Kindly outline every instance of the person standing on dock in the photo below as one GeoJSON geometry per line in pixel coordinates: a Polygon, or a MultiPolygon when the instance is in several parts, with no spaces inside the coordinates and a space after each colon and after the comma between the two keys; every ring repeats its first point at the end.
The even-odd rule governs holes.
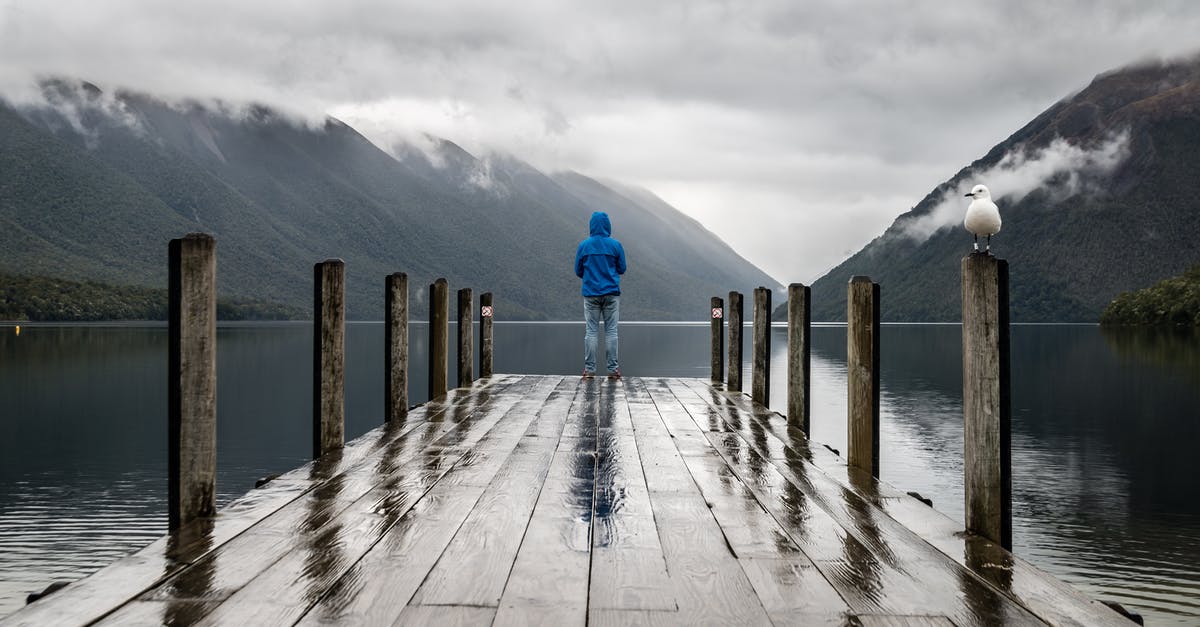
{"type": "Polygon", "coordinates": [[[582,377],[587,378],[594,377],[596,370],[596,354],[600,321],[603,320],[605,328],[605,342],[608,376],[614,378],[620,378],[618,358],[618,339],[620,276],[626,272],[626,260],[622,245],[619,241],[611,237],[611,225],[608,215],[603,212],[594,212],[591,217],[589,227],[590,236],[578,245],[575,262],[575,274],[582,279],[582,292],[586,327],[584,339],[584,367],[582,377]]]}

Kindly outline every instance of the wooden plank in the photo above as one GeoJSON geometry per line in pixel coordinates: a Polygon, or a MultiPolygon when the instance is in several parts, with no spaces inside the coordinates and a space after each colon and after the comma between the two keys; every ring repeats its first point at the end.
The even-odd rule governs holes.
{"type": "Polygon", "coordinates": [[[406,608],[402,614],[393,625],[397,627],[425,627],[429,625],[473,627],[486,627],[492,624],[496,613],[495,608],[486,607],[438,606],[431,607],[411,606],[406,608]]]}
{"type": "Polygon", "coordinates": [[[787,447],[787,457],[810,464],[820,474],[878,507],[908,531],[920,537],[940,552],[971,571],[1035,614],[1055,625],[1116,625],[1129,623],[1110,609],[1067,584],[1006,551],[1012,566],[998,569],[993,565],[1008,563],[997,555],[980,556],[988,551],[962,529],[962,525],[893,487],[849,466],[846,461],[821,446],[809,447],[807,438],[800,430],[788,427],[781,417],[763,408],[755,408],[744,396],[723,394],[698,381],[678,380],[679,384],[691,389],[699,399],[723,404],[722,412],[739,411],[754,418],[774,440],[787,447]]]}
{"type": "MultiPolygon", "coordinates": [[[[237,616],[265,622],[297,619],[357,557],[354,551],[364,551],[447,469],[445,465],[429,463],[443,456],[461,455],[508,408],[528,392],[535,379],[524,385],[514,385],[475,406],[476,410],[456,421],[429,422],[388,443],[376,456],[349,472],[328,477],[308,493],[272,514],[232,541],[214,551],[147,595],[146,600],[168,600],[179,590],[192,590],[187,598],[225,599],[204,622],[219,622],[237,616]],[[459,448],[448,446],[427,452],[426,446],[452,440],[457,429],[466,429],[475,434],[464,438],[459,448]],[[413,462],[424,471],[398,477],[413,462]]],[[[123,622],[121,611],[108,618],[114,625],[123,622]]],[[[463,396],[465,406],[471,397],[463,396]]],[[[453,414],[455,406],[446,407],[453,414]]]]}
{"type": "MultiPolygon", "coordinates": [[[[490,482],[463,484],[452,480],[462,469],[457,465],[390,528],[381,540],[343,575],[305,616],[301,624],[329,623],[374,625],[391,623],[406,613],[410,600],[487,489],[490,482]]],[[[545,384],[539,384],[538,391],[529,394],[507,412],[504,418],[474,446],[489,452],[489,459],[508,460],[522,439],[522,435],[495,437],[498,431],[514,423],[522,426],[527,432],[533,429],[531,425],[546,416],[565,411],[573,394],[573,382],[567,383],[558,378],[546,378],[545,382],[556,387],[547,397],[545,384]]],[[[490,471],[494,475],[502,468],[502,464],[490,464],[490,471]]]]}
{"type": "MultiPolygon", "coordinates": [[[[430,418],[437,417],[449,407],[479,397],[484,390],[474,390],[474,396],[454,392],[442,402],[427,404],[414,410],[403,425],[387,425],[376,428],[333,454],[308,463],[233,501],[210,519],[200,519],[183,527],[175,534],[162,537],[141,550],[67,586],[45,601],[26,606],[4,620],[7,625],[68,624],[86,622],[105,615],[153,588],[190,565],[194,564],[262,520],[303,496],[330,477],[345,473],[367,462],[391,441],[427,424],[430,418]],[[180,542],[179,537],[193,539],[180,542]]],[[[517,381],[520,377],[504,376],[489,381],[488,390],[501,390],[517,381]]]]}
{"type": "Polygon", "coordinates": [[[464,605],[497,607],[512,569],[563,430],[567,423],[568,411],[544,412],[540,419],[553,424],[553,437],[522,438],[502,470],[492,482],[412,599],[410,605],[464,605]]]}
{"type": "MultiPolygon", "coordinates": [[[[589,609],[675,610],[677,606],[654,517],[634,430],[614,434],[611,429],[597,429],[608,434],[599,438],[593,516],[592,560],[590,574],[589,609]]],[[[636,405],[627,395],[628,381],[612,387],[613,413],[624,413],[629,425],[642,424],[644,411],[654,409],[639,396],[636,405]]],[[[602,411],[597,398],[595,406],[597,422],[602,411]]],[[[614,420],[612,424],[625,424],[625,420],[614,420]]]]}
{"type": "Polygon", "coordinates": [[[801,625],[844,624],[850,609],[845,601],[812,563],[806,559],[770,559],[744,558],[739,561],[773,623],[801,625]]]}

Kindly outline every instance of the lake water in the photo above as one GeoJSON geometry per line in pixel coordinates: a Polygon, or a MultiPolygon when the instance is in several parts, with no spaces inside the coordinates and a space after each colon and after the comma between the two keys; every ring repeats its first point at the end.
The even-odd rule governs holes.
{"type": "MultiPolygon", "coordinates": [[[[1012,330],[1014,552],[1099,599],[1118,601],[1146,615],[1148,625],[1200,623],[1200,494],[1196,448],[1200,438],[1200,341],[1195,334],[1104,332],[1093,326],[1015,326],[1012,330]]],[[[72,326],[0,325],[0,598],[0,617],[19,608],[26,594],[57,580],[74,580],[150,542],[166,531],[166,388],[167,336],[165,326],[72,326]]],[[[222,504],[251,489],[255,479],[304,464],[310,451],[311,329],[309,323],[226,324],[218,329],[218,497],[222,504]]],[[[881,337],[881,474],[885,482],[932,497],[936,508],[962,521],[961,331],[957,325],[884,325],[881,337]]],[[[708,377],[708,324],[624,324],[621,330],[622,371],[629,376],[708,377]]],[[[578,373],[581,369],[581,324],[497,323],[496,371],[517,373],[578,373]]],[[[813,439],[845,452],[845,328],[820,325],[812,331],[813,439]]],[[[351,323],[347,333],[347,436],[358,436],[381,422],[383,403],[383,326],[378,323],[351,323]]],[[[786,329],[773,332],[772,406],[785,407],[786,329]]],[[[426,326],[414,323],[410,331],[412,364],[426,364],[426,326]]],[[[425,401],[426,373],[419,366],[410,373],[411,402],[425,401]]]]}

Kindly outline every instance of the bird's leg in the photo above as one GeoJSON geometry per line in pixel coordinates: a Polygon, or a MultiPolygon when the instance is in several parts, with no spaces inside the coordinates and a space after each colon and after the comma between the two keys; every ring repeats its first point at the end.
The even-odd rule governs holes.
{"type": "Polygon", "coordinates": [[[974,236],[974,249],[975,251],[979,251],[978,244],[978,238],[977,234],[975,235],[974,236]]]}
{"type": "Polygon", "coordinates": [[[986,249],[984,249],[988,252],[990,252],[990,240],[991,236],[990,233],[987,237],[986,249]]]}

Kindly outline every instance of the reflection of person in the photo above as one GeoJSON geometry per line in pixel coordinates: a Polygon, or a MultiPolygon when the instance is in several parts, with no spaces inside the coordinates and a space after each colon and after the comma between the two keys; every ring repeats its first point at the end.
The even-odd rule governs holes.
{"type": "Polygon", "coordinates": [[[584,314],[586,326],[584,341],[584,363],[583,378],[589,378],[595,375],[597,342],[600,319],[604,320],[608,375],[613,378],[620,378],[618,358],[618,339],[620,276],[626,272],[625,254],[619,241],[610,237],[611,225],[608,215],[603,212],[593,212],[589,226],[590,236],[578,245],[575,263],[575,274],[582,279],[582,294],[584,298],[584,314]]]}

